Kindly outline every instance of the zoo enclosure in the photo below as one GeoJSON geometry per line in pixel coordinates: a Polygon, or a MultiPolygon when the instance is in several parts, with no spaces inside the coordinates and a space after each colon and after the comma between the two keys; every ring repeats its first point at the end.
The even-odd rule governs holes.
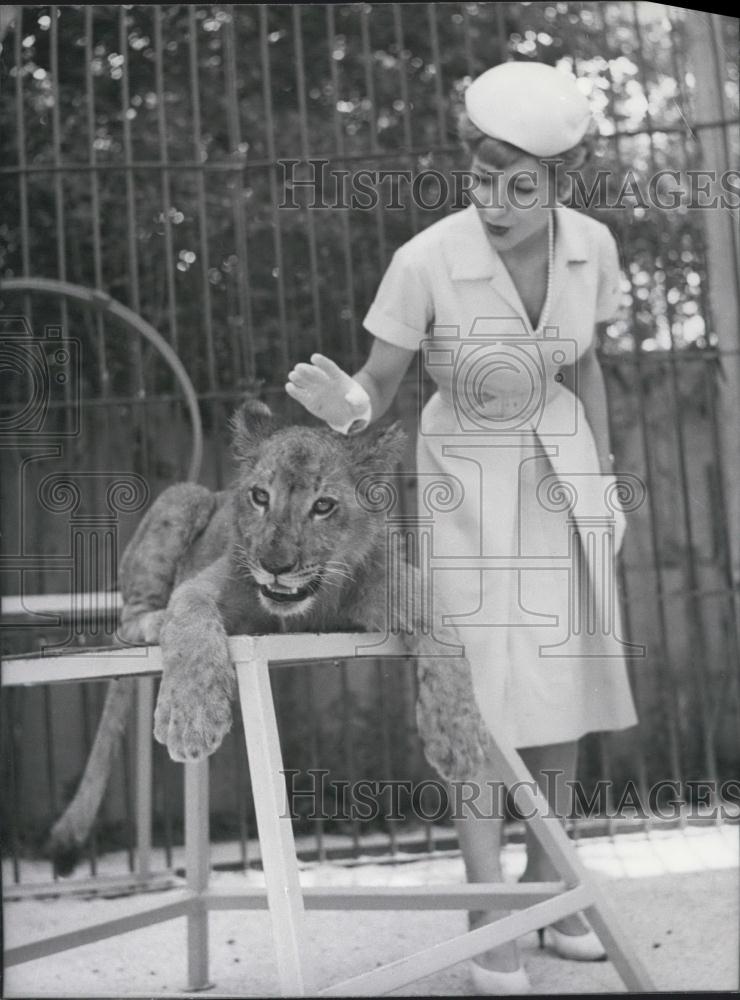
{"type": "MultiPolygon", "coordinates": [[[[327,160],[327,171],[358,168],[423,170],[462,167],[452,114],[469,78],[502,59],[533,59],[570,66],[589,82],[603,148],[586,181],[605,163],[643,188],[655,171],[737,165],[736,22],[660,5],[637,3],[537,3],[531,4],[23,7],[4,28],[0,106],[3,139],[3,275],[57,278],[105,290],[151,322],[177,351],[196,386],[206,428],[205,483],[219,488],[229,479],[225,418],[246,389],[261,381],[271,406],[298,421],[305,418],[280,389],[291,365],[318,348],[352,370],[369,346],[360,324],[393,249],[448,210],[384,209],[390,195],[404,201],[400,181],[379,184],[375,209],[285,209],[287,160],[302,180],[307,160],[327,160]]],[[[634,779],[643,792],[658,778],[719,780],[736,772],[738,617],[731,549],[739,521],[727,483],[737,485],[740,459],[722,440],[738,405],[737,248],[729,212],[662,211],[626,197],[620,206],[590,209],[614,230],[623,256],[623,311],[599,344],[607,378],[617,467],[643,476],[650,501],[632,518],[620,569],[628,637],[647,643],[650,656],[632,671],[641,722],[638,740],[618,735],[586,741],[584,778],[634,779]]],[[[4,333],[17,334],[12,317],[25,318],[42,349],[59,334],[78,345],[80,366],[60,390],[52,379],[45,422],[34,438],[14,433],[13,417],[28,388],[21,378],[11,385],[3,426],[4,533],[19,540],[18,552],[3,554],[4,593],[68,591],[66,523],[38,501],[40,482],[52,472],[85,482],[84,514],[95,514],[116,474],[133,471],[146,478],[152,496],[185,472],[188,438],[182,404],[167,371],[155,365],[145,345],[115,338],[103,319],[28,297],[3,295],[4,333]]],[[[424,774],[413,732],[413,680],[376,663],[358,683],[341,668],[304,671],[298,687],[286,671],[277,694],[288,766],[330,766],[332,776],[424,774]],[[318,732],[312,724],[317,699],[333,707],[334,724],[318,732]]],[[[81,769],[100,704],[100,690],[82,685],[77,691],[29,692],[6,700],[4,780],[16,879],[22,852],[59,809],[81,769]]],[[[214,760],[214,827],[239,835],[244,862],[250,821],[248,789],[237,756],[227,749],[214,760]]],[[[168,862],[179,810],[171,766],[158,749],[158,814],[168,862]]],[[[130,752],[123,755],[106,807],[110,828],[130,814],[130,752]]],[[[37,619],[5,637],[10,650],[67,636],[37,619]]],[[[395,407],[413,437],[421,380],[411,377],[395,407]]],[[[125,545],[137,518],[123,514],[118,523],[118,545],[125,545]]]]}

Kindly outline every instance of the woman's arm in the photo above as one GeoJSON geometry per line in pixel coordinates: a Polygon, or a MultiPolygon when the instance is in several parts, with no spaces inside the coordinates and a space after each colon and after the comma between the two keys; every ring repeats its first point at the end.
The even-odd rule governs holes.
{"type": "Polygon", "coordinates": [[[600,470],[605,475],[613,472],[609,434],[608,415],[606,393],[602,370],[593,343],[575,363],[562,369],[563,384],[576,394],[581,401],[597,448],[600,470]]]}
{"type": "Polygon", "coordinates": [[[372,421],[376,420],[388,410],[398,390],[412,360],[417,352],[399,347],[375,337],[366,364],[352,377],[364,387],[370,397],[372,409],[372,421]]]}

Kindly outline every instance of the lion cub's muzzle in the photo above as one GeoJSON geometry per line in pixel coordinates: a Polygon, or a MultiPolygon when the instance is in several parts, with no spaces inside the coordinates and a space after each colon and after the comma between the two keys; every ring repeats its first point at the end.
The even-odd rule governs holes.
{"type": "Polygon", "coordinates": [[[260,566],[253,569],[254,580],[258,585],[261,601],[266,608],[275,613],[295,613],[303,610],[303,606],[310,602],[321,586],[322,574],[319,566],[307,570],[285,573],[273,573],[260,566]]]}

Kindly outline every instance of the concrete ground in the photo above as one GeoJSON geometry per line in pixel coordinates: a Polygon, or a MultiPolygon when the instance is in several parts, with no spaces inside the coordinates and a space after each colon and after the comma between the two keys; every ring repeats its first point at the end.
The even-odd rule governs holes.
{"type": "MultiPolygon", "coordinates": [[[[661,992],[738,990],[738,826],[727,825],[582,840],[578,844],[579,856],[600,881],[661,992]]],[[[4,992],[7,997],[72,996],[76,997],[185,995],[185,922],[182,918],[6,970],[4,992]]],[[[311,961],[317,990],[465,931],[466,922],[459,911],[313,912],[307,914],[311,961]]],[[[264,911],[212,913],[210,918],[211,972],[215,986],[205,996],[279,996],[268,918],[264,911]]],[[[62,898],[5,902],[4,925],[6,947],[148,908],[152,904],[178,898],[179,888],[163,892],[111,899],[62,898]]],[[[446,853],[401,864],[371,863],[349,866],[313,863],[302,866],[303,885],[352,884],[424,884],[463,881],[460,855],[446,853]]],[[[538,950],[534,933],[520,940],[522,955],[536,993],[622,992],[623,987],[611,963],[572,963],[538,950]]],[[[396,995],[471,995],[472,988],[464,963],[397,991],[396,995]]],[[[260,871],[214,873],[213,889],[233,889],[262,881],[260,871]]],[[[514,844],[504,850],[506,877],[514,880],[524,867],[524,848],[514,844]]]]}

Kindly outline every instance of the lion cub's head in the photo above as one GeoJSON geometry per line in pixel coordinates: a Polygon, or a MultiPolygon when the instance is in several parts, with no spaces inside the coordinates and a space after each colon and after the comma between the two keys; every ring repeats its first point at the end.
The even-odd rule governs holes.
{"type": "Polygon", "coordinates": [[[344,589],[356,582],[358,573],[383,551],[385,516],[374,515],[358,502],[357,487],[364,478],[393,471],[403,454],[406,437],[399,424],[347,438],[326,428],[293,426],[278,428],[267,405],[249,400],[232,419],[238,474],[234,497],[236,555],[248,569],[258,586],[261,604],[271,613],[282,617],[305,614],[320,600],[335,604],[344,589]]]}

